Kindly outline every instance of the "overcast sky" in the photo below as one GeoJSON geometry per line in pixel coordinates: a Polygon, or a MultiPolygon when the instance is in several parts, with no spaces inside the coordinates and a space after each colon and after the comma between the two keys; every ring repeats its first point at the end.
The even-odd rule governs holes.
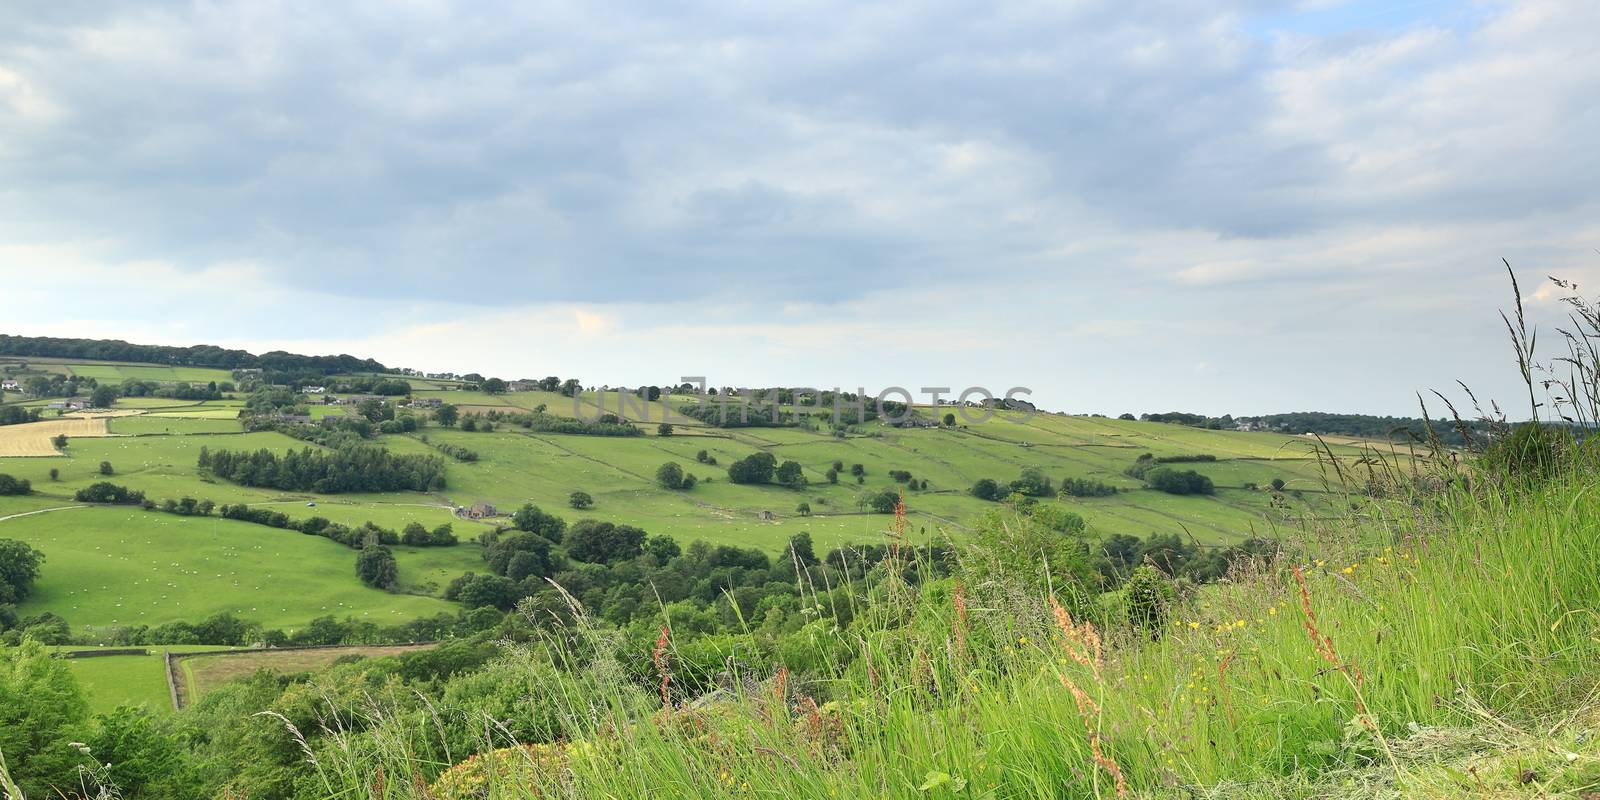
{"type": "Polygon", "coordinates": [[[1512,260],[1541,318],[1560,310],[1540,281],[1552,273],[1600,288],[1600,3],[1297,2],[594,2],[230,2],[121,4],[17,0],[0,5],[0,332],[355,354],[414,368],[632,385],[699,374],[732,385],[1030,387],[1041,406],[1077,412],[1321,410],[1413,414],[1416,391],[1465,381],[1501,399],[1519,396],[1496,310],[1510,302],[1501,257],[1512,260]]]}

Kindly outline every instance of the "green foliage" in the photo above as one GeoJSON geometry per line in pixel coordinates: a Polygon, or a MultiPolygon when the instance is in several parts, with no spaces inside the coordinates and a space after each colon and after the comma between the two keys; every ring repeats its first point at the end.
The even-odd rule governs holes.
{"type": "MultiPolygon", "coordinates": [[[[16,604],[27,598],[31,592],[35,581],[40,574],[45,555],[22,542],[8,539],[0,539],[0,605],[16,604]]],[[[7,627],[0,621],[0,629],[7,627]]]]}
{"type": "Polygon", "coordinates": [[[17,496],[30,494],[32,490],[31,483],[24,479],[18,479],[10,475],[0,473],[0,496],[17,496]]]}
{"type": "Polygon", "coordinates": [[[1166,467],[1161,467],[1147,471],[1143,477],[1150,487],[1170,494],[1183,495],[1199,494],[1210,495],[1215,493],[1214,483],[1208,477],[1192,470],[1178,470],[1166,467]]]}
{"type": "Polygon", "coordinates": [[[581,510],[589,508],[593,506],[595,502],[592,496],[586,492],[580,490],[571,492],[568,498],[568,503],[571,508],[581,510]]]}
{"type": "Polygon", "coordinates": [[[898,492],[891,490],[885,490],[869,496],[866,501],[866,506],[875,513],[888,514],[893,513],[900,502],[900,496],[898,492]]]}
{"type": "Polygon", "coordinates": [[[315,491],[321,493],[402,491],[439,491],[446,487],[444,462],[436,456],[394,453],[382,447],[358,445],[338,448],[332,452],[307,448],[281,454],[265,449],[252,452],[201,449],[198,466],[219,478],[244,485],[296,491],[315,491]]]}
{"type": "Polygon", "coordinates": [[[1115,495],[1117,491],[1116,487],[1108,485],[1099,480],[1067,477],[1062,479],[1060,489],[1062,495],[1077,497],[1102,497],[1115,495]]]}
{"type": "Polygon", "coordinates": [[[777,466],[776,458],[769,452],[761,451],[736,461],[727,468],[730,481],[739,484],[762,484],[771,482],[777,466]]]}
{"type": "Polygon", "coordinates": [[[56,786],[68,791],[76,782],[75,768],[82,760],[80,752],[70,744],[80,740],[88,713],[88,705],[66,662],[52,657],[40,644],[25,638],[18,647],[0,647],[0,750],[11,778],[27,797],[52,797],[56,786]]]}
{"type": "Polygon", "coordinates": [[[538,507],[531,504],[524,504],[512,517],[513,524],[518,530],[536,533],[555,543],[561,542],[566,528],[565,520],[552,514],[545,513],[538,507]]]}
{"type": "Polygon", "coordinates": [[[1129,621],[1135,628],[1152,634],[1158,632],[1165,624],[1177,595],[1170,579],[1151,565],[1143,565],[1136,568],[1123,587],[1129,621]]]}
{"type": "Polygon", "coordinates": [[[394,587],[398,579],[398,566],[392,551],[386,546],[378,544],[363,548],[357,556],[356,565],[357,575],[364,584],[376,588],[388,590],[394,587]]]}
{"type": "Polygon", "coordinates": [[[1005,492],[994,479],[984,478],[975,482],[969,491],[971,495],[981,500],[996,501],[1004,498],[1005,492]]]}
{"type": "Polygon", "coordinates": [[[1490,472],[1516,479],[1546,480],[1555,475],[1562,465],[1571,463],[1571,455],[1576,448],[1576,441],[1571,431],[1555,425],[1531,422],[1515,426],[1505,435],[1494,438],[1484,450],[1482,457],[1485,466],[1490,472]]]}
{"type": "Polygon", "coordinates": [[[98,482],[75,492],[75,500],[79,502],[136,505],[142,503],[145,498],[143,492],[133,490],[107,482],[98,482]]]}
{"type": "Polygon", "coordinates": [[[692,483],[685,487],[685,473],[681,466],[675,462],[665,462],[655,472],[655,483],[662,488],[670,490],[679,490],[692,487],[692,483]]]}
{"type": "Polygon", "coordinates": [[[637,527],[590,519],[576,522],[566,534],[564,542],[568,555],[578,561],[607,564],[636,557],[642,553],[646,533],[637,527]]]}
{"type": "Polygon", "coordinates": [[[808,479],[804,476],[802,467],[797,461],[789,460],[779,465],[774,474],[775,481],[780,485],[793,489],[801,489],[808,485],[808,479]]]}
{"type": "Polygon", "coordinates": [[[97,715],[93,732],[87,743],[95,759],[108,766],[96,774],[103,780],[101,787],[119,792],[121,797],[157,800],[200,800],[205,797],[203,784],[186,738],[148,709],[120,706],[108,714],[97,715]]]}

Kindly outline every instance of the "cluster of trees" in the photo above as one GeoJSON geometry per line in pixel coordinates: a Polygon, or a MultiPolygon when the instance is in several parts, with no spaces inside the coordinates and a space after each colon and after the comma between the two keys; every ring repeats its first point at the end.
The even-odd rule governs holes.
{"type": "Polygon", "coordinates": [[[1144,480],[1150,487],[1170,494],[1183,495],[1199,494],[1206,495],[1215,494],[1215,486],[1210,478],[1193,470],[1179,470],[1168,467],[1159,467],[1145,473],[1144,480]]]}
{"type": "Polygon", "coordinates": [[[515,413],[491,411],[479,416],[491,422],[502,422],[516,425],[530,432],[599,436],[632,436],[643,435],[639,428],[611,413],[602,414],[594,422],[552,415],[540,409],[529,413],[515,413]]]}
{"type": "Polygon", "coordinates": [[[438,491],[446,487],[444,462],[436,456],[393,453],[381,447],[366,445],[351,445],[329,451],[306,449],[279,454],[266,449],[251,452],[201,449],[198,466],[216,477],[246,486],[257,486],[292,491],[311,491],[319,493],[417,491],[438,491]]]}
{"type": "Polygon", "coordinates": [[[655,477],[657,484],[663,488],[671,490],[691,490],[699,480],[692,474],[686,473],[682,467],[675,462],[665,462],[656,470],[655,477]]]}
{"type": "Polygon", "coordinates": [[[734,461],[727,469],[730,481],[737,484],[763,484],[771,482],[777,467],[776,458],[770,452],[761,451],[734,461]]]}
{"type": "Polygon", "coordinates": [[[1036,468],[1025,468],[1017,479],[1007,484],[1002,484],[992,479],[986,478],[976,481],[969,491],[973,496],[983,500],[996,501],[1004,500],[1013,493],[1028,497],[1053,497],[1056,493],[1051,480],[1036,468]]]}
{"type": "Polygon", "coordinates": [[[696,457],[697,462],[713,466],[717,465],[718,462],[714,455],[709,454],[707,450],[703,449],[697,452],[696,457]]]}
{"type": "Polygon", "coordinates": [[[0,496],[11,496],[26,495],[32,492],[31,483],[25,479],[19,479],[7,474],[0,474],[0,496]]]}
{"type": "Polygon", "coordinates": [[[727,470],[731,482],[739,484],[757,484],[776,483],[787,488],[798,489],[804,488],[809,482],[804,474],[802,466],[797,461],[789,460],[779,464],[771,453],[761,451],[731,463],[727,470]]]}
{"type": "Polygon", "coordinates": [[[258,356],[242,350],[231,350],[209,345],[182,347],[131,344],[126,341],[47,337],[26,337],[0,334],[0,355],[65,358],[105,361],[151,363],[165,365],[207,367],[232,370],[257,368],[278,371],[315,371],[323,374],[390,371],[379,362],[345,355],[333,356],[304,356],[275,350],[258,356]]]}
{"type": "Polygon", "coordinates": [[[99,402],[103,399],[119,397],[154,397],[196,401],[222,400],[225,393],[235,390],[233,384],[212,382],[199,386],[184,382],[163,384],[159,382],[128,379],[114,389],[110,387],[99,387],[92,396],[93,404],[97,407],[109,407],[111,402],[99,402]],[[110,396],[102,395],[101,391],[108,391],[110,396]]]}
{"type": "Polygon", "coordinates": [[[1060,486],[1060,494],[1065,496],[1080,497],[1097,497],[1110,496],[1117,493],[1117,488],[1095,479],[1089,479],[1068,477],[1062,479],[1060,486]]]}
{"type": "Polygon", "coordinates": [[[127,505],[140,505],[146,502],[145,493],[107,482],[98,482],[75,492],[75,500],[79,502],[127,505]]]}
{"type": "Polygon", "coordinates": [[[21,424],[40,420],[40,411],[36,408],[27,408],[15,405],[0,405],[0,425],[21,424]]]}
{"type": "MultiPolygon", "coordinates": [[[[92,391],[98,388],[98,383],[94,378],[82,377],[70,377],[55,373],[28,376],[20,380],[23,392],[33,397],[73,397],[86,390],[92,391]]],[[[111,396],[115,397],[114,390],[111,396]]]]}

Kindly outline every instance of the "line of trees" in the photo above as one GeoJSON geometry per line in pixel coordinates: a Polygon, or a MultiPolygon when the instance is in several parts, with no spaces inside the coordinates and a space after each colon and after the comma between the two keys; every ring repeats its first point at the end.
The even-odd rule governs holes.
{"type": "Polygon", "coordinates": [[[397,454],[378,446],[354,445],[328,451],[309,448],[279,454],[264,448],[253,452],[201,449],[197,466],[217,477],[243,485],[326,494],[348,492],[437,491],[446,488],[444,461],[435,455],[397,454]]]}
{"type": "Polygon", "coordinates": [[[390,371],[383,364],[371,359],[359,359],[348,355],[326,356],[308,356],[278,351],[255,355],[243,350],[226,349],[211,345],[180,347],[134,344],[119,340],[13,336],[0,334],[0,355],[65,358],[102,361],[147,363],[180,366],[206,367],[231,370],[255,368],[283,371],[309,370],[325,374],[390,371]]]}

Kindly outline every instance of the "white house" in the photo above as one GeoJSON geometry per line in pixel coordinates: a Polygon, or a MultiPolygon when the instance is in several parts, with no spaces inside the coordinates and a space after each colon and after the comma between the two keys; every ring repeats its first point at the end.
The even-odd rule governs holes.
{"type": "Polygon", "coordinates": [[[0,390],[7,391],[21,391],[20,383],[14,379],[6,379],[0,382],[0,390]]]}
{"type": "Polygon", "coordinates": [[[306,394],[311,394],[320,395],[326,393],[326,388],[322,386],[307,386],[302,388],[302,392],[306,394]]]}

